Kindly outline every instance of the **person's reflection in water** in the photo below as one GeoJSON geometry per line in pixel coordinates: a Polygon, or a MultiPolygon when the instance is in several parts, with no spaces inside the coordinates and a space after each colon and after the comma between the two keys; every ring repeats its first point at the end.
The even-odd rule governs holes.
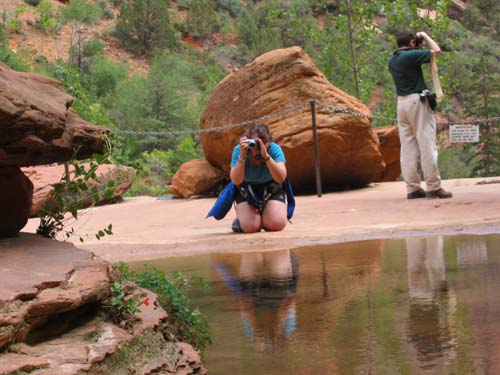
{"type": "Polygon", "coordinates": [[[406,239],[407,251],[408,282],[410,298],[410,305],[408,327],[409,340],[415,345],[417,352],[417,358],[422,367],[433,367],[437,365],[430,362],[443,357],[447,353],[451,355],[451,338],[449,317],[451,305],[446,278],[442,237],[432,237],[428,238],[412,238],[406,239]]]}
{"type": "Polygon", "coordinates": [[[239,296],[240,313],[245,333],[255,344],[257,350],[264,351],[284,341],[296,329],[296,308],[294,298],[295,289],[297,278],[297,268],[291,257],[289,249],[269,252],[247,253],[241,254],[238,272],[238,281],[234,278],[222,262],[218,262],[214,265],[218,273],[223,279],[225,284],[231,291],[239,296]]]}

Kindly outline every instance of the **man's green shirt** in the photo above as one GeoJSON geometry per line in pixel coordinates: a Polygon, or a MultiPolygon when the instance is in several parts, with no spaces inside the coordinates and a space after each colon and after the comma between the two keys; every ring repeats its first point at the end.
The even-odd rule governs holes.
{"type": "Polygon", "coordinates": [[[432,51],[428,49],[426,50],[397,50],[389,60],[389,70],[392,75],[396,88],[397,95],[407,95],[420,92],[428,88],[424,80],[422,69],[421,65],[431,62],[432,51]]]}

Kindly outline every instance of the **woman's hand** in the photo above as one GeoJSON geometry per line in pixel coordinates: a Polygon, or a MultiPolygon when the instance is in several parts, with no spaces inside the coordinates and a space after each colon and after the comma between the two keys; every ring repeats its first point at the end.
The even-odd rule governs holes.
{"type": "Polygon", "coordinates": [[[248,151],[248,141],[247,137],[241,137],[239,141],[240,149],[240,157],[242,158],[246,158],[248,151]]]}
{"type": "Polygon", "coordinates": [[[259,147],[262,159],[263,160],[267,160],[270,155],[269,155],[267,147],[264,143],[260,138],[256,138],[255,140],[259,143],[259,147]]]}

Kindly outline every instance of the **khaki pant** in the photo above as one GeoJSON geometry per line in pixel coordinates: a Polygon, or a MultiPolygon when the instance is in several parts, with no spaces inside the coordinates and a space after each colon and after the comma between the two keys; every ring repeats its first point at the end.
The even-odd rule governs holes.
{"type": "Polygon", "coordinates": [[[427,191],[439,190],[441,184],[441,180],[437,164],[438,156],[436,141],[436,123],[434,115],[427,102],[421,102],[418,94],[412,94],[404,96],[398,96],[397,107],[397,113],[399,128],[399,134],[401,145],[401,153],[400,158],[402,174],[407,186],[407,192],[410,193],[414,192],[420,188],[420,177],[418,173],[418,158],[421,157],[421,165],[425,182],[426,182],[427,191]]]}

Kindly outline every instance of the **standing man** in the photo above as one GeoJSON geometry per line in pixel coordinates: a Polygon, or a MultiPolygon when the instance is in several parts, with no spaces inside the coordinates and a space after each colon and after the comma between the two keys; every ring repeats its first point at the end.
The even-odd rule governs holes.
{"type": "Polygon", "coordinates": [[[396,37],[398,49],[394,52],[389,61],[389,70],[393,78],[398,96],[397,107],[397,114],[401,147],[401,168],[403,177],[406,183],[408,199],[423,198],[451,198],[453,194],[441,188],[441,179],[437,164],[438,156],[436,140],[436,120],[423,91],[428,89],[423,77],[422,64],[428,64],[442,52],[437,43],[424,32],[419,32],[415,35],[408,32],[397,32],[396,37]],[[418,160],[420,154],[421,165],[427,188],[425,192],[420,186],[421,181],[418,171],[418,160]],[[423,49],[419,48],[422,40],[430,49],[423,49]]]}

